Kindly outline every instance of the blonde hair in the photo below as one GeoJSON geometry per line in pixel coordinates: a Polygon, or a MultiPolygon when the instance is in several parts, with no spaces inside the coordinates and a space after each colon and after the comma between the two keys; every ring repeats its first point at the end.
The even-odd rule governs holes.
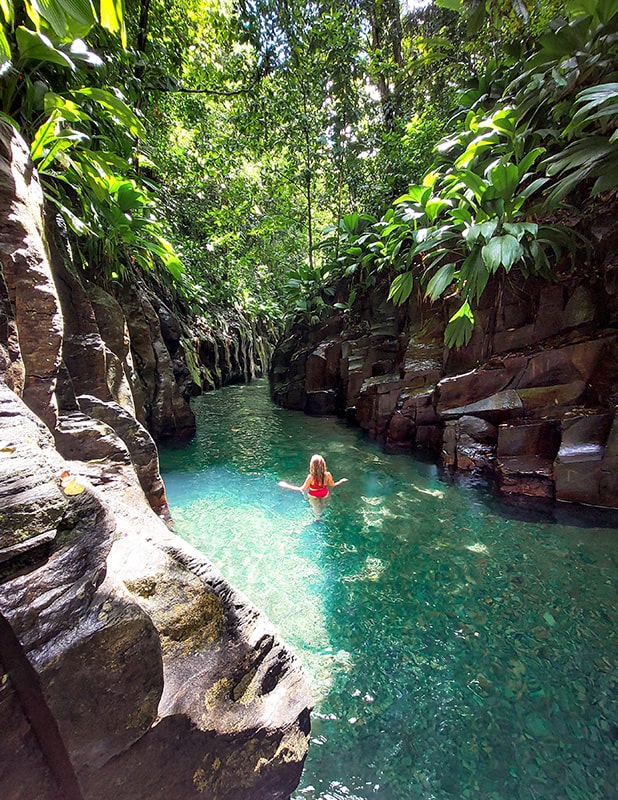
{"type": "Polygon", "coordinates": [[[324,485],[326,472],[326,464],[324,459],[320,454],[316,454],[311,457],[310,464],[310,475],[318,485],[324,485]]]}

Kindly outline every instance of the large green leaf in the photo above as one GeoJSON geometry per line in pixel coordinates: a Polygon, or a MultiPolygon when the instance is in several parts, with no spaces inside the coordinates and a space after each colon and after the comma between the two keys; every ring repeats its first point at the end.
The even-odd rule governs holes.
{"type": "Polygon", "coordinates": [[[50,39],[43,34],[31,31],[23,26],[18,26],[15,31],[16,39],[21,60],[33,60],[53,63],[70,69],[75,72],[75,65],[71,59],[62,51],[54,47],[50,39]]]}
{"type": "Polygon", "coordinates": [[[124,20],[124,4],[123,0],[100,0],[100,23],[104,28],[112,33],[120,36],[123,46],[126,47],[126,32],[124,20]]]}
{"type": "Polygon", "coordinates": [[[454,315],[450,318],[445,331],[445,344],[449,347],[459,347],[468,343],[471,338],[474,326],[474,315],[468,302],[466,300],[454,315]]]}
{"type": "Polygon", "coordinates": [[[13,0],[0,0],[0,10],[2,13],[3,19],[7,26],[12,26],[14,19],[14,11],[13,0]]]}
{"type": "Polygon", "coordinates": [[[427,285],[425,296],[430,298],[431,300],[435,300],[440,297],[453,281],[456,269],[456,266],[453,262],[442,266],[431,278],[427,285]]]}
{"type": "Polygon", "coordinates": [[[395,277],[391,285],[388,297],[388,299],[393,301],[397,305],[403,304],[409,297],[412,291],[413,285],[413,276],[412,272],[405,272],[395,277]]]}
{"type": "Polygon", "coordinates": [[[95,23],[96,18],[94,9],[91,0],[57,0],[58,4],[62,7],[66,14],[69,21],[69,26],[73,20],[83,26],[91,27],[95,23]]]}
{"type": "Polygon", "coordinates": [[[489,171],[489,179],[501,197],[506,201],[510,200],[513,196],[519,183],[519,171],[517,165],[510,163],[505,164],[500,164],[489,171]]]}
{"type": "Polygon", "coordinates": [[[30,153],[31,159],[35,164],[43,155],[44,149],[51,144],[56,137],[55,128],[57,123],[60,118],[60,112],[56,110],[50,116],[38,129],[35,134],[31,144],[30,153]]]}
{"type": "Polygon", "coordinates": [[[537,159],[546,152],[546,149],[542,147],[537,147],[529,152],[521,159],[517,165],[520,182],[524,177],[524,176],[537,159]]]}
{"type": "Polygon", "coordinates": [[[360,218],[358,213],[353,213],[351,214],[347,214],[342,216],[341,222],[343,230],[350,234],[355,234],[360,218]]]}
{"type": "Polygon", "coordinates": [[[0,78],[10,67],[12,55],[10,46],[5,33],[4,27],[0,24],[0,78]]]}
{"type": "Polygon", "coordinates": [[[461,265],[458,281],[459,286],[464,290],[464,297],[479,299],[483,292],[489,279],[489,273],[483,260],[480,246],[475,246],[461,265]]]}
{"type": "Polygon", "coordinates": [[[472,190],[475,196],[480,199],[486,190],[488,185],[484,179],[475,172],[469,169],[465,169],[458,172],[458,177],[468,188],[472,190]]]}
{"type": "Polygon", "coordinates": [[[28,4],[32,7],[39,17],[43,18],[51,28],[53,32],[60,41],[64,40],[67,34],[67,22],[66,17],[61,5],[55,0],[28,0],[28,4]]]}
{"type": "Polygon", "coordinates": [[[472,246],[478,239],[480,235],[486,240],[490,239],[494,234],[499,223],[499,219],[496,217],[485,222],[478,224],[473,224],[466,229],[464,233],[464,238],[469,246],[472,246]]]}
{"type": "Polygon", "coordinates": [[[63,119],[69,122],[90,121],[90,116],[78,104],[71,100],[53,92],[47,92],[44,98],[44,107],[46,112],[50,113],[56,108],[61,114],[63,119]]]}
{"type": "Polygon", "coordinates": [[[618,82],[595,85],[584,90],[577,96],[575,103],[580,105],[566,129],[565,133],[579,132],[596,120],[609,117],[615,120],[618,115],[618,82]]]}
{"type": "Polygon", "coordinates": [[[147,197],[142,190],[138,189],[132,181],[128,180],[120,180],[112,189],[121,210],[125,212],[148,205],[149,201],[147,197]]]}
{"type": "Polygon", "coordinates": [[[519,260],[523,257],[523,247],[514,235],[507,234],[506,235],[492,238],[482,249],[482,255],[483,261],[487,268],[492,272],[496,272],[501,265],[508,271],[519,260]]]}
{"type": "Polygon", "coordinates": [[[111,92],[106,90],[92,87],[84,87],[74,92],[75,96],[87,98],[95,102],[104,108],[112,112],[114,116],[132,135],[138,138],[143,138],[146,134],[144,126],[132,110],[124,102],[111,92]]]}
{"type": "Polygon", "coordinates": [[[450,207],[451,203],[449,200],[445,200],[439,197],[433,197],[425,204],[425,213],[430,221],[434,222],[441,213],[443,211],[450,207]]]}
{"type": "Polygon", "coordinates": [[[524,221],[522,222],[513,223],[505,222],[503,227],[506,232],[512,235],[520,241],[526,233],[536,236],[538,229],[538,223],[524,221]]]}

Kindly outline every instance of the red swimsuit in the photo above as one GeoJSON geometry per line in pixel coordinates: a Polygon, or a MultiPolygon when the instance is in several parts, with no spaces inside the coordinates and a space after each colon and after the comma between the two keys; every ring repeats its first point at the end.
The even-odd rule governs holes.
{"type": "Polygon", "coordinates": [[[327,496],[329,492],[329,489],[327,485],[311,484],[309,487],[308,492],[310,496],[319,498],[323,498],[327,496]]]}

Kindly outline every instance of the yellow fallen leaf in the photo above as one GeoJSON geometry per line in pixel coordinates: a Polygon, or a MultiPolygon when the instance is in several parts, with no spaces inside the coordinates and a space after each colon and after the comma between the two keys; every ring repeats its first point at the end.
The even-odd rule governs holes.
{"type": "Polygon", "coordinates": [[[84,485],[80,484],[74,478],[68,482],[61,487],[65,495],[70,496],[74,496],[83,493],[85,489],[84,485]]]}

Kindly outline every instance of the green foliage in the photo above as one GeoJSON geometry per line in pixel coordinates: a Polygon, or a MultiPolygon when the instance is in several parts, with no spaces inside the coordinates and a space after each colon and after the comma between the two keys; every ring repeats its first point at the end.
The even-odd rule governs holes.
{"type": "Polygon", "coordinates": [[[99,0],[0,0],[0,115],[16,124],[28,140],[47,195],[80,241],[79,251],[87,268],[115,278],[135,269],[158,269],[185,292],[195,313],[217,304],[280,320],[287,309],[312,320],[330,308],[334,285],[349,286],[350,296],[335,305],[350,314],[359,292],[382,279],[391,280],[391,300],[404,304],[414,290],[434,301],[452,295],[460,299],[445,336],[450,347],[470,340],[474,310],[491,276],[512,272],[550,277],[557,262],[563,266],[578,242],[572,232],[550,222],[550,214],[575,195],[591,203],[615,192],[618,173],[617,0],[444,0],[405,12],[396,0],[369,0],[344,4],[329,0],[315,2],[163,0],[99,0]]]}
{"type": "Polygon", "coordinates": [[[136,167],[140,158],[134,142],[147,136],[144,124],[119,91],[92,85],[91,68],[101,68],[104,60],[82,40],[98,24],[126,44],[123,5],[122,0],[102,0],[95,6],[85,0],[48,0],[44,3],[25,0],[24,4],[2,2],[0,53],[5,60],[0,70],[3,92],[4,113],[31,141],[31,157],[39,173],[47,199],[56,207],[73,233],[85,242],[77,250],[84,265],[95,275],[100,271],[108,278],[121,278],[133,265],[149,270],[162,265],[172,281],[182,281],[182,266],[156,215],[156,201],[137,177],[136,167]],[[17,19],[25,19],[25,24],[15,25],[17,19]]]}
{"type": "Polygon", "coordinates": [[[328,307],[325,297],[332,296],[333,290],[324,283],[328,278],[328,273],[323,273],[320,268],[312,268],[301,263],[296,269],[290,272],[286,286],[286,291],[288,302],[292,307],[294,312],[311,324],[315,324],[319,321],[321,313],[328,307]]]}
{"type": "MultiPolygon", "coordinates": [[[[576,13],[572,20],[560,20],[542,36],[523,66],[506,58],[507,70],[491,60],[486,71],[459,98],[469,106],[454,117],[457,129],[438,144],[436,161],[420,182],[413,184],[381,219],[344,227],[339,240],[345,247],[333,262],[333,276],[353,276],[366,287],[377,272],[386,269],[392,277],[389,299],[398,304],[406,302],[417,285],[431,301],[450,295],[459,298],[460,305],[446,327],[445,340],[448,346],[459,346],[469,341],[474,323],[474,308],[492,275],[518,269],[524,276],[537,275],[550,279],[555,269],[587,244],[582,237],[548,218],[548,213],[576,189],[592,199],[618,187],[618,135],[615,130],[618,106],[617,13],[603,3],[593,0],[569,6],[576,13]]],[[[482,25],[504,26],[494,4],[489,2],[477,4],[477,19],[470,22],[477,32],[482,25]]],[[[464,11],[464,3],[440,2],[441,6],[464,11]]]]}

